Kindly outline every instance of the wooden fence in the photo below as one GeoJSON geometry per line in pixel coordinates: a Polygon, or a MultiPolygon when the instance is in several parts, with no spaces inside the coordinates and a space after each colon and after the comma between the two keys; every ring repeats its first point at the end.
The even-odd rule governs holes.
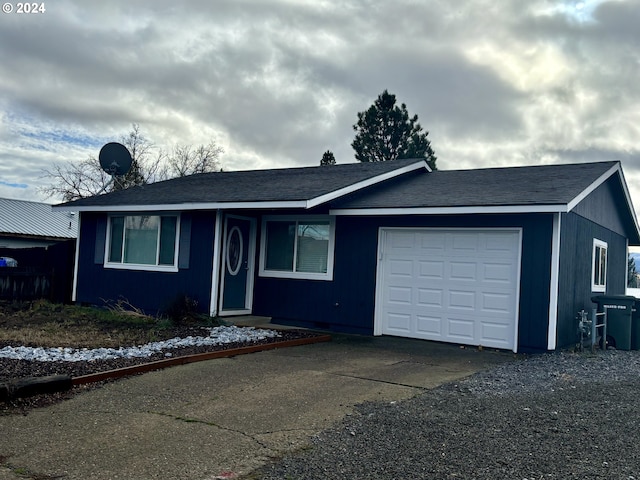
{"type": "Polygon", "coordinates": [[[0,300],[19,301],[31,300],[43,298],[60,303],[69,303],[71,299],[75,250],[75,240],[69,240],[47,247],[16,249],[0,248],[0,256],[14,258],[18,263],[18,267],[0,267],[0,300]]]}
{"type": "Polygon", "coordinates": [[[51,297],[51,273],[36,271],[30,268],[12,268],[9,267],[0,269],[0,300],[23,301],[51,297]]]}

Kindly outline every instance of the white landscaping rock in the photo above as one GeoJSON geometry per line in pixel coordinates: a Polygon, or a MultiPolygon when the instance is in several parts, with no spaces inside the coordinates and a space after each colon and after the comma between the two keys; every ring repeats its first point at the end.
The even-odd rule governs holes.
{"type": "Polygon", "coordinates": [[[103,360],[109,360],[119,358],[146,358],[158,352],[184,347],[195,346],[213,346],[238,342],[243,343],[262,340],[281,336],[277,331],[250,327],[222,326],[204,330],[210,330],[210,335],[205,337],[197,336],[189,336],[184,338],[176,337],[172,339],[132,347],[84,349],[76,349],[65,347],[52,348],[30,347],[20,346],[16,347],[8,346],[0,349],[0,358],[17,359],[46,362],[64,361],[71,362],[103,360]]]}

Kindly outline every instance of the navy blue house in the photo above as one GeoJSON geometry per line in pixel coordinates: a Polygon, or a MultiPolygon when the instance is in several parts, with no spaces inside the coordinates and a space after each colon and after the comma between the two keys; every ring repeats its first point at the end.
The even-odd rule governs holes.
{"type": "Polygon", "coordinates": [[[391,335],[519,351],[544,351],[566,347],[576,343],[577,311],[592,308],[591,297],[596,293],[625,294],[628,245],[640,245],[640,232],[620,163],[609,162],[432,172],[423,160],[400,161],[272,170],[208,173],[175,179],[61,204],[57,209],[81,213],[74,286],[74,301],[102,305],[104,300],[125,297],[131,304],[151,312],[160,311],[182,294],[197,300],[200,310],[214,316],[252,314],[272,317],[281,323],[369,335],[391,335]]]}

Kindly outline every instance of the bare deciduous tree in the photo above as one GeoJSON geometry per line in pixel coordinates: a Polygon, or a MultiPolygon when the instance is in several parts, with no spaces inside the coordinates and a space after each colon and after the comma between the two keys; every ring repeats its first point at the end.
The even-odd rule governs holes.
{"type": "Polygon", "coordinates": [[[39,190],[49,197],[61,197],[63,201],[70,201],[111,191],[125,189],[133,186],[153,183],[157,181],[199,173],[204,173],[220,170],[219,159],[224,150],[213,142],[196,147],[176,145],[170,154],[163,152],[141,133],[139,125],[133,123],[131,132],[121,138],[121,143],[127,147],[132,157],[131,169],[125,175],[113,177],[103,171],[97,157],[91,156],[78,163],[72,162],[61,164],[54,164],[51,170],[45,170],[43,176],[51,180],[51,184],[39,190]]]}
{"type": "Polygon", "coordinates": [[[201,145],[195,148],[191,146],[183,145],[176,145],[173,150],[172,155],[168,156],[167,161],[167,169],[166,178],[180,177],[198,173],[205,173],[219,170],[219,158],[224,150],[212,141],[209,145],[201,145]]]}

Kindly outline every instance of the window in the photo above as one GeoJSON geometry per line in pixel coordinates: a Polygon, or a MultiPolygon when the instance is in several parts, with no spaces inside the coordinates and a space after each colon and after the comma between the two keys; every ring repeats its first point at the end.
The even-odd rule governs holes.
{"type": "Polygon", "coordinates": [[[262,226],[262,232],[260,270],[261,276],[331,280],[333,273],[334,218],[327,216],[318,216],[298,217],[284,216],[280,217],[265,217],[262,226]]]}
{"type": "Polygon", "coordinates": [[[178,215],[138,215],[130,216],[110,216],[108,235],[106,267],[125,268],[177,270],[177,245],[178,215]]]}
{"type": "Polygon", "coordinates": [[[594,239],[593,244],[592,276],[592,292],[606,292],[607,261],[607,243],[597,239],[594,239]]]}

